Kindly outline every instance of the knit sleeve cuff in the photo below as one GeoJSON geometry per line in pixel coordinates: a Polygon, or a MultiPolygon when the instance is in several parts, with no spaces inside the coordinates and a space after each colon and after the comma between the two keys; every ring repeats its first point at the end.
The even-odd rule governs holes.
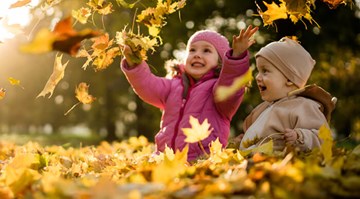
{"type": "Polygon", "coordinates": [[[243,52],[240,56],[234,57],[232,56],[233,52],[233,49],[231,49],[226,52],[226,57],[232,60],[240,60],[247,56],[248,52],[247,50],[243,52]]]}

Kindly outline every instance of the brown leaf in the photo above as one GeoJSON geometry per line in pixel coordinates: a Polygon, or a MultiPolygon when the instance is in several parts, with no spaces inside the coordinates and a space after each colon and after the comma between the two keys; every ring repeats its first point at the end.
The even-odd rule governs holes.
{"type": "Polygon", "coordinates": [[[72,26],[72,17],[68,17],[56,24],[56,25],[53,32],[55,34],[56,38],[52,46],[54,50],[56,50],[70,54],[71,56],[75,56],[80,48],[81,46],[81,42],[82,40],[98,36],[102,35],[101,34],[100,32],[89,29],[85,29],[78,32],[73,29],[72,26]]]}
{"type": "Polygon", "coordinates": [[[45,97],[46,94],[50,93],[49,98],[51,97],[55,88],[58,83],[64,76],[65,69],[69,61],[68,61],[64,64],[61,63],[61,61],[63,54],[59,55],[61,56],[56,56],[54,64],[53,71],[44,88],[41,92],[37,97],[37,98],[41,96],[45,97]]]}

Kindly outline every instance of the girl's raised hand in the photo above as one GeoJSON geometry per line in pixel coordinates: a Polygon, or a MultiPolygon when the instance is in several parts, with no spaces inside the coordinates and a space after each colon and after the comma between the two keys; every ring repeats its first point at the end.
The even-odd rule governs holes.
{"type": "Polygon", "coordinates": [[[254,28],[250,25],[249,25],[246,30],[242,29],[237,37],[235,34],[233,37],[232,47],[233,51],[232,55],[233,57],[237,57],[239,56],[246,51],[249,47],[255,43],[254,39],[250,38],[256,33],[258,29],[258,27],[254,27],[254,28]]]}
{"type": "Polygon", "coordinates": [[[130,68],[134,67],[135,63],[133,63],[131,57],[135,55],[132,54],[134,54],[131,49],[128,45],[123,45],[125,46],[120,46],[120,50],[121,49],[124,56],[128,65],[130,68]]]}

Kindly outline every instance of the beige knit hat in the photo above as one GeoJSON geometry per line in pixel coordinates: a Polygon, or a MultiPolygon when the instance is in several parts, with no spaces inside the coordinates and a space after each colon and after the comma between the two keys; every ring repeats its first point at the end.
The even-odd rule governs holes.
{"type": "Polygon", "coordinates": [[[316,63],[308,52],[296,41],[286,37],[284,37],[278,41],[269,43],[269,44],[262,48],[260,50],[255,56],[256,57],[260,56],[264,58],[274,65],[274,66],[284,74],[284,76],[300,88],[305,86],[315,64],[316,63]]]}

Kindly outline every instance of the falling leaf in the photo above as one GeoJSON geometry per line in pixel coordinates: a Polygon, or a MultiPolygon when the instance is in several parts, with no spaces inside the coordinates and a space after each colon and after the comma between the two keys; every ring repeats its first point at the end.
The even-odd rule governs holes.
{"type": "Polygon", "coordinates": [[[21,51],[29,53],[42,53],[51,51],[55,50],[70,54],[71,56],[75,56],[80,48],[82,40],[102,35],[101,33],[90,29],[84,29],[80,31],[75,31],[72,27],[72,17],[67,17],[57,23],[55,27],[53,32],[46,29],[42,29],[36,34],[35,38],[31,43],[21,46],[21,51]]]}
{"type": "Polygon", "coordinates": [[[324,2],[328,4],[329,5],[331,9],[335,9],[336,8],[341,4],[346,4],[347,2],[347,0],[321,0],[324,2]]]}
{"type": "Polygon", "coordinates": [[[52,51],[53,49],[53,44],[56,39],[56,36],[49,30],[45,28],[39,30],[35,36],[31,43],[22,45],[20,48],[20,49],[22,52],[38,54],[52,51]]]}
{"type": "Polygon", "coordinates": [[[1,100],[5,97],[6,93],[6,90],[4,88],[0,88],[0,100],[1,100]]]}
{"type": "Polygon", "coordinates": [[[70,112],[78,105],[81,103],[86,104],[91,104],[96,98],[91,95],[89,95],[88,91],[89,87],[90,86],[83,82],[81,82],[76,88],[75,90],[76,98],[80,101],[74,105],[64,114],[65,116],[70,112]]]}
{"type": "Polygon", "coordinates": [[[137,2],[140,2],[138,1],[137,1],[133,3],[128,3],[124,0],[116,0],[116,2],[120,5],[125,8],[129,8],[132,9],[135,5],[137,2]]]}
{"type": "Polygon", "coordinates": [[[53,71],[45,86],[38,96],[37,97],[37,98],[41,96],[45,97],[49,92],[50,94],[48,98],[50,98],[51,97],[56,86],[59,82],[64,76],[64,73],[67,65],[69,61],[68,61],[64,64],[61,62],[63,54],[59,55],[61,56],[56,56],[53,68],[53,71]]]}
{"type": "Polygon", "coordinates": [[[203,140],[208,137],[213,129],[211,128],[210,130],[210,124],[209,124],[207,119],[204,120],[202,124],[200,124],[198,119],[192,116],[190,116],[189,123],[190,121],[191,128],[182,128],[182,130],[185,136],[186,136],[185,141],[185,142],[190,143],[195,143],[203,140]]]}
{"type": "Polygon", "coordinates": [[[182,0],[177,2],[172,3],[172,1],[170,0],[163,2],[163,0],[158,0],[156,7],[150,7],[144,10],[138,15],[137,16],[137,22],[145,24],[149,29],[149,34],[154,37],[157,37],[160,31],[159,29],[163,27],[166,23],[165,20],[167,15],[171,14],[182,8],[186,5],[186,0],[182,0]]]}
{"type": "Polygon", "coordinates": [[[25,88],[20,84],[20,80],[18,80],[12,77],[9,77],[8,80],[12,86],[13,85],[18,86],[22,88],[23,89],[25,88]]]}
{"type": "Polygon", "coordinates": [[[219,102],[219,101],[223,101],[227,99],[233,95],[242,88],[250,82],[251,82],[253,78],[252,73],[252,69],[250,68],[246,73],[234,79],[233,83],[229,86],[218,86],[215,92],[215,100],[219,102]]]}
{"type": "Polygon", "coordinates": [[[85,8],[83,7],[78,10],[72,10],[72,17],[79,21],[82,24],[86,24],[88,19],[91,15],[91,10],[89,8],[85,8]]]}
{"type": "Polygon", "coordinates": [[[91,95],[89,95],[88,91],[89,87],[90,86],[83,82],[81,82],[77,87],[75,91],[76,95],[76,97],[81,103],[86,104],[90,104],[97,98],[95,98],[91,95]]]}
{"type": "Polygon", "coordinates": [[[324,125],[320,127],[319,132],[319,136],[322,141],[322,143],[320,149],[320,150],[324,157],[324,162],[327,164],[331,163],[332,157],[333,137],[332,137],[330,129],[324,125]]]}
{"type": "Polygon", "coordinates": [[[31,2],[31,0],[20,0],[12,4],[11,5],[9,8],[12,9],[12,8],[16,8],[25,6],[31,2]]]}
{"type": "Polygon", "coordinates": [[[113,12],[112,7],[113,6],[111,2],[108,2],[108,3],[104,0],[89,0],[87,4],[95,11],[102,15],[107,15],[113,12]]]}
{"type": "Polygon", "coordinates": [[[263,20],[264,24],[264,26],[271,25],[273,24],[273,21],[280,19],[287,19],[288,17],[286,7],[284,3],[280,3],[280,5],[278,5],[274,2],[273,2],[270,4],[263,2],[264,4],[267,8],[267,10],[263,12],[258,6],[258,11],[263,20]]]}

